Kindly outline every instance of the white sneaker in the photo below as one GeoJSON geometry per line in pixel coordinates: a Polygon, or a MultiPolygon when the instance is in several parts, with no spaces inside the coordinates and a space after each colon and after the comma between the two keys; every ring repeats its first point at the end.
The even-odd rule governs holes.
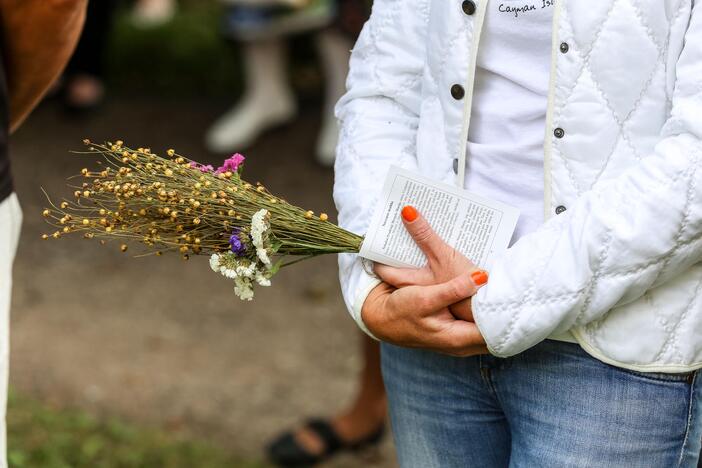
{"type": "Polygon", "coordinates": [[[210,127],[205,137],[205,144],[209,151],[216,153],[227,153],[242,150],[252,145],[261,134],[272,127],[291,121],[297,114],[296,104],[292,96],[278,98],[274,100],[270,99],[263,101],[254,97],[244,97],[241,102],[223,115],[210,127]]]}
{"type": "Polygon", "coordinates": [[[220,153],[240,151],[254,143],[263,132],[272,127],[289,121],[295,117],[297,112],[296,103],[286,75],[286,51],[283,41],[262,41],[246,44],[242,50],[242,54],[246,87],[243,97],[238,104],[218,119],[205,134],[205,144],[210,151],[220,153]]]}
{"type": "Polygon", "coordinates": [[[134,25],[141,28],[152,28],[160,26],[167,23],[172,20],[176,13],[177,7],[175,0],[140,0],[136,2],[131,15],[131,20],[134,25]]]}

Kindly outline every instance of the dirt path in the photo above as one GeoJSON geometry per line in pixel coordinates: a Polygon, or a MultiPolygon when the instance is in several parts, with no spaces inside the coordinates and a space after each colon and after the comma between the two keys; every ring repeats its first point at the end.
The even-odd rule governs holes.
{"type": "MultiPolygon", "coordinates": [[[[211,273],[203,257],[186,264],[176,258],[131,259],[118,252],[116,246],[106,248],[77,238],[43,242],[39,236],[46,230],[39,212],[44,205],[39,186],[54,194],[65,194],[64,177],[87,165],[86,160],[67,153],[67,149],[81,149],[81,139],[122,139],[134,146],[150,146],[157,151],[172,147],[195,158],[207,159],[200,137],[222,105],[199,102],[151,102],[147,100],[123,99],[114,101],[93,119],[76,122],[65,119],[53,105],[44,106],[14,138],[12,150],[16,183],[25,213],[25,224],[16,266],[12,318],[12,384],[16,389],[60,405],[69,405],[126,417],[145,424],[192,432],[198,436],[212,439],[243,456],[258,457],[265,439],[306,415],[328,415],[353,396],[355,373],[359,366],[356,329],[344,309],[337,282],[336,259],[331,257],[309,261],[275,277],[273,288],[261,293],[253,303],[240,303],[225,280],[211,273]]],[[[332,172],[315,166],[311,158],[318,118],[311,110],[291,126],[277,130],[247,153],[246,179],[264,181],[271,190],[300,205],[319,211],[334,212],[331,196],[332,172]]],[[[386,443],[380,467],[396,466],[390,445],[386,443]]],[[[366,462],[346,457],[330,466],[366,466],[366,462]]]]}

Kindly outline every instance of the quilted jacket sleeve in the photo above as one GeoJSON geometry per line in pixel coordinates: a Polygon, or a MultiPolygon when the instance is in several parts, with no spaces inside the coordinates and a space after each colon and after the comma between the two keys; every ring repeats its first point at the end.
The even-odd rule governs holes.
{"type": "Polygon", "coordinates": [[[640,298],[650,289],[669,280],[702,260],[702,6],[698,2],[693,11],[682,53],[678,60],[672,111],[653,154],[644,159],[639,166],[583,195],[564,213],[550,220],[539,230],[522,238],[493,264],[489,283],[473,300],[475,319],[492,353],[498,356],[510,356],[529,348],[552,334],[597,320],[613,308],[640,298]]]}
{"type": "MultiPolygon", "coordinates": [[[[388,169],[393,164],[415,171],[417,166],[415,145],[421,90],[421,79],[425,56],[425,40],[428,14],[426,0],[375,0],[370,20],[366,23],[351,55],[350,72],[347,82],[348,90],[337,105],[336,114],[342,124],[335,168],[334,198],[339,214],[339,224],[346,229],[362,235],[367,229],[388,169]]],[[[348,254],[339,256],[341,286],[346,305],[359,326],[368,333],[360,317],[361,307],[371,289],[379,283],[378,279],[366,272],[358,256],[348,254]]]]}

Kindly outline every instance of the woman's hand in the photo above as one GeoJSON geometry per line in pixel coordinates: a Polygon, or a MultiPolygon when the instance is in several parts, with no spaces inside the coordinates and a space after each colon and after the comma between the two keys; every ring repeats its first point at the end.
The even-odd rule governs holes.
{"type": "MultiPolygon", "coordinates": [[[[397,268],[384,265],[376,264],[374,269],[376,273],[382,280],[396,288],[403,288],[409,286],[427,286],[445,282],[462,275],[470,274],[470,280],[476,289],[485,284],[488,279],[487,273],[477,268],[475,264],[441,239],[434,231],[425,218],[414,208],[410,206],[405,206],[402,211],[403,222],[407,230],[415,242],[425,255],[428,261],[427,265],[420,269],[404,268],[397,268]]],[[[473,322],[470,298],[466,298],[458,303],[450,306],[450,312],[458,318],[473,322]]]]}
{"type": "Polygon", "coordinates": [[[362,310],[362,319],[369,330],[381,340],[400,346],[426,349],[450,355],[462,357],[488,353],[485,341],[475,323],[457,319],[449,310],[449,306],[472,296],[478,290],[468,271],[446,282],[425,286],[408,286],[398,289],[387,283],[382,283],[373,289],[365,300],[362,310]]]}

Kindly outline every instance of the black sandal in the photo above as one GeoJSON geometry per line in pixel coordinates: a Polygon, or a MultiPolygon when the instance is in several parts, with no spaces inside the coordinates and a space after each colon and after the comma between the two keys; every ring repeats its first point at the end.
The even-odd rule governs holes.
{"type": "Polygon", "coordinates": [[[319,454],[313,454],[309,452],[297,442],[294,431],[285,432],[271,442],[265,450],[269,461],[277,466],[288,468],[313,466],[329,459],[340,452],[356,452],[379,445],[385,433],[385,424],[381,425],[376,431],[360,440],[352,443],[347,443],[340,438],[328,421],[321,419],[310,419],[304,427],[315,433],[323,443],[325,449],[319,454]]]}

